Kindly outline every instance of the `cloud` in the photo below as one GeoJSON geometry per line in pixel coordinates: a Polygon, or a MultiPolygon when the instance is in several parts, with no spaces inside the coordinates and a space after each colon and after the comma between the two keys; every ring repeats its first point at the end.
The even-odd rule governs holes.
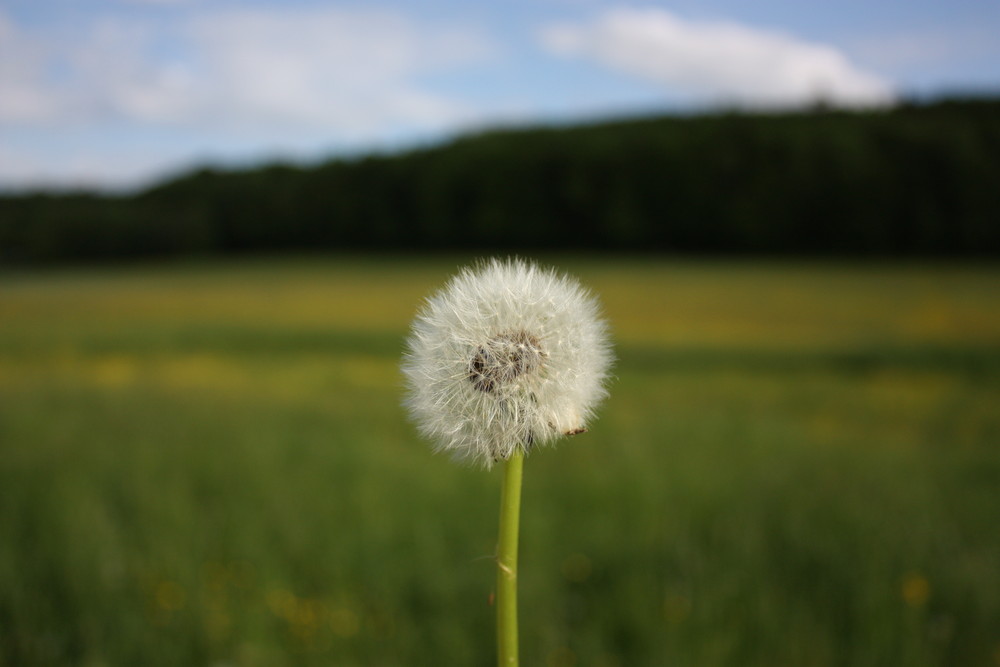
{"type": "Polygon", "coordinates": [[[291,130],[326,129],[341,133],[376,133],[392,126],[433,128],[461,120],[469,112],[456,101],[434,93],[421,84],[421,78],[465,66],[489,56],[488,39],[471,29],[416,21],[391,11],[324,9],[220,10],[157,23],[137,18],[99,18],[80,26],[64,26],[42,32],[19,27],[0,13],[0,122],[37,126],[127,123],[235,131],[286,127],[291,130]]]}
{"type": "Polygon", "coordinates": [[[44,85],[46,65],[49,49],[39,40],[35,40],[19,31],[17,26],[0,12],[0,122],[18,122],[51,118],[56,94],[44,85]]]}
{"type": "Polygon", "coordinates": [[[661,9],[618,9],[607,12],[589,24],[565,24],[550,26],[541,32],[542,44],[555,54],[595,61],[610,68],[659,84],[672,91],[708,101],[767,107],[800,105],[821,101],[847,106],[883,105],[892,101],[893,95],[890,85],[879,77],[854,67],[842,53],[829,46],[806,42],[787,35],[733,23],[687,21],[661,9]]]}
{"type": "Polygon", "coordinates": [[[58,184],[60,188],[75,189],[125,189],[145,184],[151,174],[163,173],[165,169],[163,156],[140,150],[79,152],[65,151],[56,156],[21,146],[5,146],[0,156],[0,196],[6,191],[14,191],[58,184]]]}
{"type": "Polygon", "coordinates": [[[858,56],[886,71],[910,71],[918,73],[959,64],[958,69],[966,69],[960,65],[984,61],[994,65],[990,70],[990,80],[995,80],[995,64],[1000,53],[1000,44],[996,38],[993,26],[983,24],[972,26],[964,25],[956,28],[951,26],[915,31],[894,32],[871,37],[860,38],[854,41],[853,50],[858,56]]]}
{"type": "Polygon", "coordinates": [[[391,12],[321,12],[309,13],[246,12],[201,18],[191,25],[191,37],[204,55],[213,91],[204,90],[199,97],[230,116],[245,108],[249,119],[270,122],[283,119],[322,125],[329,124],[363,130],[398,121],[420,124],[435,124],[457,120],[463,111],[456,103],[422,90],[415,80],[422,74],[463,66],[486,55],[482,39],[465,31],[436,27],[425,28],[391,12]]]}

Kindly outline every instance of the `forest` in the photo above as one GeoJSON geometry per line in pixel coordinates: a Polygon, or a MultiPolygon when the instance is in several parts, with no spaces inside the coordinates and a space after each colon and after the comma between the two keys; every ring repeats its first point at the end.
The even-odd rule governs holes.
{"type": "Polygon", "coordinates": [[[273,163],[245,169],[200,168],[132,194],[112,195],[87,192],[22,192],[0,195],[0,262],[17,265],[169,256],[202,256],[336,250],[602,250],[655,252],[664,254],[865,257],[996,257],[1000,248],[1000,96],[902,104],[890,109],[850,111],[821,108],[783,113],[724,112],[624,119],[580,125],[497,129],[459,137],[439,145],[394,154],[332,159],[315,165],[273,163]]]}

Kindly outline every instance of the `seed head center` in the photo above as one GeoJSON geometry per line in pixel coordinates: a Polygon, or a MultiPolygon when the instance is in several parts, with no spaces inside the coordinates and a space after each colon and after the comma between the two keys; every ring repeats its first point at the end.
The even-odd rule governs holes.
{"type": "Polygon", "coordinates": [[[484,345],[480,346],[470,362],[469,369],[469,379],[477,390],[487,393],[493,392],[499,387],[509,384],[523,375],[534,373],[540,367],[545,356],[538,338],[524,331],[514,331],[499,334],[488,340],[484,345]]]}

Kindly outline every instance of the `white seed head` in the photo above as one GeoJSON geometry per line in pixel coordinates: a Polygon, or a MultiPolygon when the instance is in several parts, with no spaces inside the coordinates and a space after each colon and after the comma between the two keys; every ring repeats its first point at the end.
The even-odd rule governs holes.
{"type": "Polygon", "coordinates": [[[521,260],[494,260],[461,271],[440,291],[429,298],[414,321],[403,363],[408,392],[405,403],[423,435],[435,441],[437,449],[490,468],[495,461],[508,458],[518,447],[526,451],[533,445],[548,443],[561,436],[581,433],[606,393],[605,385],[612,360],[607,325],[599,316],[598,303],[577,281],[521,260]]]}

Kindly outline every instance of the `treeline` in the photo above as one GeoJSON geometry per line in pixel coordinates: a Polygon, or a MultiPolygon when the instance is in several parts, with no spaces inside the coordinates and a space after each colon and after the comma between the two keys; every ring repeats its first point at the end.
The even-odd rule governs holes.
{"type": "Polygon", "coordinates": [[[779,114],[728,113],[621,121],[578,127],[494,131],[462,138],[438,147],[395,155],[331,161],[315,167],[276,165],[237,171],[200,170],[129,197],[37,193],[0,197],[0,260],[18,262],[319,249],[604,249],[702,253],[909,256],[996,256],[1000,250],[1000,98],[903,105],[892,110],[857,112],[826,110],[779,114]]]}

